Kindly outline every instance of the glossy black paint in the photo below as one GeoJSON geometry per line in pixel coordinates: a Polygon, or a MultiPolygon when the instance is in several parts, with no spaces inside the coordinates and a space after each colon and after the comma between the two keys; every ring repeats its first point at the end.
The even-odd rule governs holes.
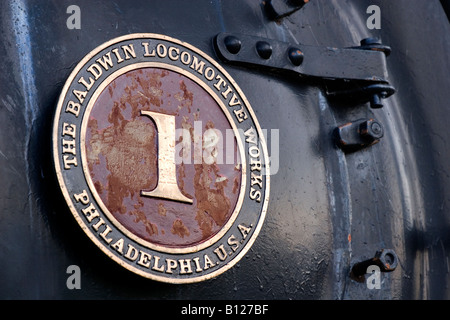
{"type": "Polygon", "coordinates": [[[0,174],[2,185],[0,192],[0,298],[5,299],[401,299],[449,299],[449,269],[450,149],[448,124],[450,119],[448,100],[449,77],[450,25],[439,1],[403,0],[312,0],[307,5],[278,21],[267,18],[262,1],[196,1],[195,6],[186,1],[77,1],[82,17],[80,31],[66,28],[67,8],[73,1],[21,1],[0,2],[0,174]],[[215,279],[193,285],[170,285],[143,279],[120,267],[97,249],[79,228],[63,200],[57,185],[51,159],[52,122],[57,98],[68,75],[83,56],[99,45],[117,36],[138,32],[160,33],[188,42],[215,58],[212,41],[219,32],[245,33],[256,36],[319,46],[356,47],[362,38],[377,37],[392,48],[387,64],[390,83],[397,89],[397,93],[385,100],[382,109],[371,109],[368,104],[327,100],[321,81],[308,82],[297,77],[276,75],[266,71],[222,64],[243,90],[254,109],[262,128],[268,129],[268,147],[274,153],[279,149],[279,162],[274,159],[270,201],[265,224],[253,247],[237,266],[215,279]],[[345,154],[333,143],[332,130],[340,124],[359,118],[375,118],[384,124],[385,136],[379,144],[351,154],[345,154]],[[381,248],[393,248],[398,256],[398,266],[395,271],[382,275],[381,290],[372,290],[350,278],[351,266],[370,257],[381,248]],[[69,290],[66,286],[68,265],[78,265],[82,271],[81,290],[69,290]],[[381,30],[368,30],[366,8],[373,4],[381,7],[381,30]]]}

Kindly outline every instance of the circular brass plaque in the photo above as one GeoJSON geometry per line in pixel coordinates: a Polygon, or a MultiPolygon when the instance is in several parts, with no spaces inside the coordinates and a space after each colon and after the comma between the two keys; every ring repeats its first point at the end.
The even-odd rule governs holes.
{"type": "Polygon", "coordinates": [[[124,267],[146,278],[171,283],[192,283],[215,277],[236,264],[250,248],[262,227],[269,199],[269,179],[268,156],[264,137],[249,103],[237,85],[225,70],[209,56],[192,46],[170,37],[154,34],[133,34],[114,39],[100,46],[86,56],[76,67],[65,84],[58,102],[53,131],[54,162],[59,183],[66,201],[77,222],[93,242],[110,257],[124,267]]]}

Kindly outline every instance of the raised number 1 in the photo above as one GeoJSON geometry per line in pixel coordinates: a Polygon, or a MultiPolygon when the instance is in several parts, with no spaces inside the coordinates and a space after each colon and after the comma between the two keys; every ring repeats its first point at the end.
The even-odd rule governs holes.
{"type": "Polygon", "coordinates": [[[158,113],[149,111],[141,110],[141,115],[150,117],[155,122],[158,136],[158,182],[156,188],[151,191],[145,190],[141,190],[141,196],[150,197],[155,197],[189,203],[193,203],[193,200],[183,195],[178,186],[176,174],[175,151],[175,116],[158,113]]]}

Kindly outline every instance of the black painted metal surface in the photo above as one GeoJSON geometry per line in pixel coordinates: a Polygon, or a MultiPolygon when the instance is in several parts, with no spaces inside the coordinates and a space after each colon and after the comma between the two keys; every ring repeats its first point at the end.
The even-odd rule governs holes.
{"type": "Polygon", "coordinates": [[[266,16],[262,1],[198,1],[195,6],[186,1],[77,1],[81,11],[81,30],[66,28],[67,8],[73,1],[21,1],[1,1],[0,8],[0,176],[0,298],[5,299],[98,299],[121,298],[154,299],[449,299],[450,157],[449,129],[450,109],[448,104],[450,33],[449,22],[439,1],[403,0],[340,1],[314,0],[279,21],[272,21],[266,16]],[[366,37],[377,37],[393,49],[386,62],[390,81],[398,92],[384,101],[384,108],[371,110],[368,105],[328,100],[321,83],[309,83],[295,77],[272,74],[265,71],[222,64],[243,90],[254,109],[262,128],[269,130],[268,145],[274,155],[279,149],[279,159],[274,159],[271,181],[271,195],[265,224],[253,247],[235,267],[215,279],[192,285],[170,285],[143,279],[120,267],[102,254],[77,226],[58,189],[51,159],[51,127],[57,98],[68,75],[83,56],[99,45],[117,36],[138,32],[160,33],[188,42],[220,61],[214,54],[212,39],[220,32],[242,33],[266,38],[318,46],[352,47],[366,37]],[[338,125],[363,118],[375,118],[383,124],[384,136],[380,143],[347,155],[333,144],[332,132],[338,125]],[[394,249],[398,257],[398,265],[395,271],[381,274],[381,289],[369,290],[366,285],[350,278],[351,267],[356,263],[373,257],[374,252],[385,248],[394,249]],[[366,8],[373,4],[381,7],[381,30],[368,30],[366,8]],[[81,290],[69,290],[66,285],[68,265],[79,265],[81,272],[81,290]]]}

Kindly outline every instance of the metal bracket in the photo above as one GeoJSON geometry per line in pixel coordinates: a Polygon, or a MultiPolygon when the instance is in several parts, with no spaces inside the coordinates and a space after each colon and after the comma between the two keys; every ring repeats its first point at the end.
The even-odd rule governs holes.
{"type": "Polygon", "coordinates": [[[278,20],[291,14],[297,11],[302,8],[305,4],[309,2],[309,0],[265,0],[263,2],[265,10],[269,19],[274,20],[278,20]]]}
{"type": "Polygon", "coordinates": [[[221,33],[214,38],[214,47],[219,58],[226,62],[247,67],[259,67],[270,71],[291,73],[302,78],[320,79],[325,82],[327,96],[334,98],[346,98],[351,97],[361,103],[370,102],[373,108],[382,107],[381,98],[387,98],[396,91],[389,83],[387,79],[386,56],[390,53],[390,48],[382,45],[375,39],[366,39],[361,42],[361,46],[346,48],[323,47],[289,43],[276,40],[239,34],[221,33]]]}

